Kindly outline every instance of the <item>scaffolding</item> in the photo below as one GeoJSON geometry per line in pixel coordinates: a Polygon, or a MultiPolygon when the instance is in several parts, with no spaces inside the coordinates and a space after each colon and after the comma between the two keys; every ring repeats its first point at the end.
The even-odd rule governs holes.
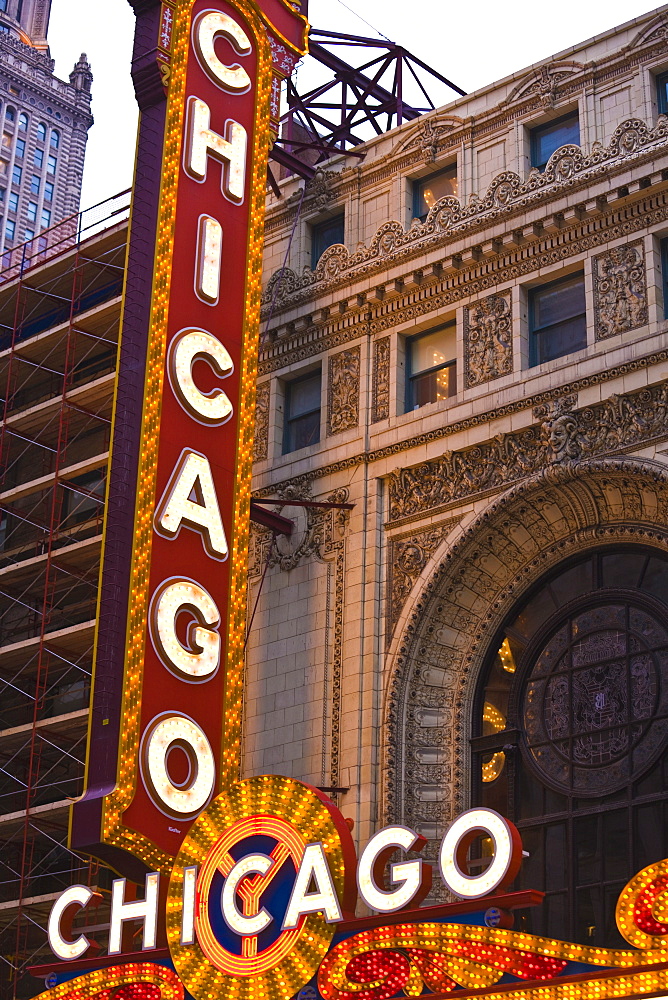
{"type": "Polygon", "coordinates": [[[47,956],[46,919],[55,896],[75,881],[108,889],[108,874],[95,863],[72,854],[66,845],[70,801],[82,792],[104,500],[126,249],[129,196],[128,190],[4,253],[0,278],[0,590],[0,841],[0,996],[9,997],[33,996],[37,985],[25,970],[47,956]]]}

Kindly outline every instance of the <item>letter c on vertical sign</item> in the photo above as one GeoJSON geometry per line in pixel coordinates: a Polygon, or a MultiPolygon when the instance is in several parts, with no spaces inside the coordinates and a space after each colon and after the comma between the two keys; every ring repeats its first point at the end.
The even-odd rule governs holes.
{"type": "Polygon", "coordinates": [[[233,415],[233,407],[223,389],[215,388],[206,393],[202,392],[195,383],[193,376],[193,367],[196,361],[205,361],[219,378],[226,378],[234,372],[234,366],[228,351],[218,339],[209,333],[198,329],[187,329],[180,332],[173,340],[170,346],[168,368],[170,382],[177,399],[189,415],[200,422],[210,425],[222,425],[233,415]]]}
{"type": "Polygon", "coordinates": [[[202,12],[195,20],[193,26],[193,41],[196,53],[204,70],[213,82],[227,92],[238,95],[247,92],[251,86],[251,80],[245,69],[240,64],[225,65],[219,58],[215,50],[215,42],[218,37],[225,38],[239,55],[246,56],[252,52],[251,42],[242,27],[225,13],[210,10],[202,12]]]}

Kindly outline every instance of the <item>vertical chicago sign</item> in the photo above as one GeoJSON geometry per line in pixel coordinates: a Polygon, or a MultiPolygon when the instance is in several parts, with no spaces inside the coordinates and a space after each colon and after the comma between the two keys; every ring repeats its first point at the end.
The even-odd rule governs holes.
{"type": "Polygon", "coordinates": [[[86,794],[72,809],[71,839],[74,847],[93,852],[135,879],[145,867],[168,872],[191,823],[228,781],[237,777],[252,442],[266,169],[282,76],[288,74],[305,48],[306,22],[288,0],[177,0],[160,3],[132,0],[138,17],[133,74],[142,112],[131,230],[100,599],[86,794]]]}

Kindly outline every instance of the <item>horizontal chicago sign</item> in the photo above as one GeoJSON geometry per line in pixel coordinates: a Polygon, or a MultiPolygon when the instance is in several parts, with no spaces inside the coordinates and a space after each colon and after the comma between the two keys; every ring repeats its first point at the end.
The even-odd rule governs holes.
{"type": "MultiPolygon", "coordinates": [[[[649,866],[626,886],[617,903],[616,924],[632,950],[608,950],[543,938],[510,929],[509,908],[536,903],[535,893],[503,894],[518,872],[522,856],[522,841],[513,825],[491,809],[469,809],[451,824],[440,844],[438,858],[441,879],[448,890],[467,902],[420,910],[416,908],[430,890],[432,871],[418,855],[426,841],[404,826],[388,826],[374,835],[356,858],[348,823],[321,791],[284,776],[261,776],[232,784],[195,820],[179,851],[168,883],[161,892],[160,872],[146,875],[144,900],[130,898],[125,878],[113,882],[108,950],[110,956],[126,954],[126,965],[89,972],[87,977],[59,983],[42,1000],[74,1000],[104,992],[110,982],[160,982],[161,997],[182,1000],[184,987],[195,1000],[288,1000],[301,990],[301,1000],[388,1000],[400,994],[414,996],[448,993],[457,987],[484,990],[505,976],[504,982],[533,980],[535,989],[523,988],[521,1000],[537,1000],[544,981],[563,980],[565,992],[551,993],[551,1000],[598,1000],[633,993],[638,985],[624,979],[634,969],[644,992],[663,990],[662,970],[668,970],[668,861],[649,866]],[[141,924],[143,952],[158,948],[165,932],[176,976],[129,955],[136,922],[141,924]],[[471,875],[467,858],[473,841],[480,836],[489,847],[486,868],[471,875]],[[378,916],[353,918],[357,896],[378,916]],[[577,994],[568,994],[568,976],[578,978],[577,994]],[[475,910],[480,923],[469,922],[475,910]]],[[[85,957],[92,945],[84,933],[73,930],[73,918],[93,902],[94,891],[80,884],[63,892],[53,905],[48,924],[50,947],[65,963],[85,957]]],[[[59,966],[66,981],[76,966],[59,966]]],[[[166,953],[157,951],[154,959],[164,962],[166,953]]]]}

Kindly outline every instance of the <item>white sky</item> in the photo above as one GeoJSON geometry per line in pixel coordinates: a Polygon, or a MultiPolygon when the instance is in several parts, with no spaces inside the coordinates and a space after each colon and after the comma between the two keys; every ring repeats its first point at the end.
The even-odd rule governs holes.
{"type": "MultiPolygon", "coordinates": [[[[534,0],[515,0],[514,4],[491,0],[452,2],[445,0],[421,0],[419,7],[401,0],[310,0],[310,21],[317,27],[373,37],[374,31],[353,12],[352,7],[376,29],[407,48],[465,90],[472,91],[568,47],[653,9],[656,5],[646,0],[562,0],[557,4],[539,4],[534,0]]],[[[57,74],[66,80],[81,51],[87,52],[94,73],[93,110],[96,121],[90,133],[81,207],[90,206],[130,186],[132,180],[137,116],[130,76],[134,15],[126,0],[53,0],[49,38],[57,74]]]]}

